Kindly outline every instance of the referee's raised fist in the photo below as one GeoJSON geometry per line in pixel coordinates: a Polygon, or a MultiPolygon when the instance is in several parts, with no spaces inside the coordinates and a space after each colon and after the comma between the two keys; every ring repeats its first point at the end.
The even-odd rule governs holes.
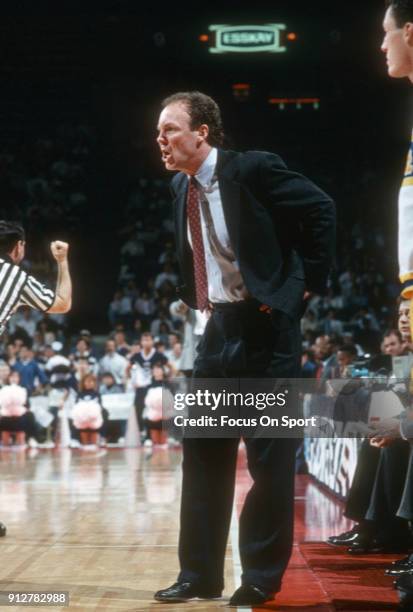
{"type": "Polygon", "coordinates": [[[60,241],[55,241],[53,242],[52,242],[50,247],[53,256],[57,262],[61,262],[67,259],[68,251],[69,247],[68,243],[60,241]]]}

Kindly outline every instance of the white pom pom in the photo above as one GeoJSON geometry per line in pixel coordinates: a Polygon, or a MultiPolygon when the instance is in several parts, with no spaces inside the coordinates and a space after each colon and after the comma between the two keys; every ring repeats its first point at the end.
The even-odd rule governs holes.
{"type": "Polygon", "coordinates": [[[171,408],[173,405],[173,397],[170,391],[161,387],[149,388],[145,398],[145,408],[143,413],[143,417],[151,421],[159,421],[168,419],[171,415],[171,408]]]}
{"type": "Polygon", "coordinates": [[[73,408],[72,415],[73,423],[76,428],[80,430],[87,429],[93,429],[95,430],[100,429],[103,423],[102,412],[99,403],[93,400],[88,401],[84,400],[80,400],[73,408]]]}
{"type": "Polygon", "coordinates": [[[21,417],[26,411],[27,392],[25,388],[15,384],[7,385],[0,389],[0,415],[6,417],[21,417]]]}

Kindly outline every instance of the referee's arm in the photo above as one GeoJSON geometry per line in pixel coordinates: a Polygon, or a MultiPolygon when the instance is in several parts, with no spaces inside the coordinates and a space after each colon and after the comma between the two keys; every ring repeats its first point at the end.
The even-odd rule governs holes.
{"type": "Polygon", "coordinates": [[[48,313],[66,313],[71,309],[72,301],[72,286],[69,268],[68,257],[69,244],[59,241],[55,241],[51,243],[51,252],[57,263],[58,267],[58,275],[55,295],[53,303],[47,310],[48,313]]]}

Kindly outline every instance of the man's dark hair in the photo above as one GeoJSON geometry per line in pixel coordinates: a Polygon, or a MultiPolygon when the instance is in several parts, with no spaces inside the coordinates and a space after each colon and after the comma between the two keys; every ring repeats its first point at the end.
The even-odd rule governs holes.
{"type": "Polygon", "coordinates": [[[400,331],[397,329],[392,328],[385,331],[385,332],[383,335],[383,340],[393,335],[397,337],[401,343],[402,341],[402,337],[400,331]]]}
{"type": "Polygon", "coordinates": [[[209,133],[206,141],[212,146],[217,147],[222,146],[224,135],[221,114],[218,104],[210,97],[205,94],[198,91],[192,91],[188,92],[179,92],[164,99],[161,104],[163,108],[173,103],[180,102],[186,104],[191,121],[190,127],[193,131],[203,124],[209,125],[209,133]]]}
{"type": "Polygon", "coordinates": [[[114,381],[114,375],[110,372],[107,371],[107,372],[102,373],[101,376],[102,379],[106,377],[111,377],[114,381]]]}
{"type": "Polygon", "coordinates": [[[25,232],[23,228],[19,223],[15,222],[9,222],[4,220],[0,220],[0,256],[4,256],[8,254],[16,245],[18,241],[25,241],[25,232]]]}
{"type": "Polygon", "coordinates": [[[342,352],[346,354],[352,358],[355,359],[358,355],[356,346],[352,344],[345,344],[347,345],[342,345],[338,348],[338,352],[342,352]]]}
{"type": "Polygon", "coordinates": [[[391,12],[394,17],[397,27],[401,28],[408,22],[413,22],[413,0],[386,0],[386,6],[391,8],[391,12]]]}
{"type": "Polygon", "coordinates": [[[341,335],[335,332],[331,332],[333,333],[327,334],[327,335],[331,344],[335,347],[340,346],[342,343],[343,345],[343,339],[341,335]]]}

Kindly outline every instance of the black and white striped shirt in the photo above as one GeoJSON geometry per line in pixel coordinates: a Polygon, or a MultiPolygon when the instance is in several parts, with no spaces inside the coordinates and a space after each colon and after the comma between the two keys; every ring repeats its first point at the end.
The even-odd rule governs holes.
{"type": "Polygon", "coordinates": [[[0,336],[5,330],[6,324],[17,309],[18,308],[25,305],[37,310],[45,312],[53,305],[55,298],[55,292],[49,289],[7,258],[0,258],[0,336]]]}

